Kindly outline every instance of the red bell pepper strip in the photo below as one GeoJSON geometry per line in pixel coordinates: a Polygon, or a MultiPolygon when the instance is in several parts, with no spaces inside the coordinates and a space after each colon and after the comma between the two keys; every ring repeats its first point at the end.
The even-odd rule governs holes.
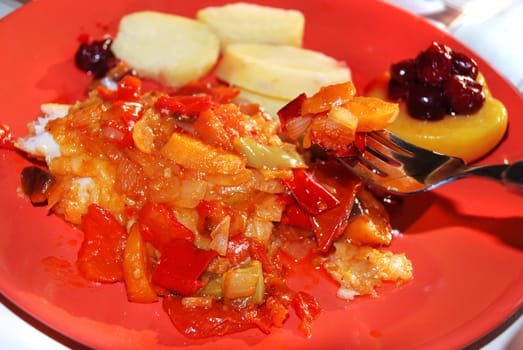
{"type": "Polygon", "coordinates": [[[290,225],[303,228],[312,228],[311,220],[311,216],[304,211],[297,204],[292,204],[287,206],[283,214],[281,221],[282,224],[290,225]]]}
{"type": "Polygon", "coordinates": [[[169,241],[162,251],[158,264],[153,273],[153,282],[160,286],[176,292],[184,296],[190,296],[204,285],[198,278],[205,271],[211,260],[218,254],[214,251],[208,251],[195,247],[193,243],[185,239],[176,238],[169,241]]]}
{"type": "Polygon", "coordinates": [[[141,118],[145,110],[144,106],[138,102],[129,102],[118,100],[112,104],[110,111],[112,118],[106,121],[101,125],[102,135],[105,139],[122,147],[132,146],[134,142],[132,135],[132,131],[136,122],[141,118]]]}
{"type": "Polygon", "coordinates": [[[343,233],[348,225],[348,220],[350,216],[356,195],[362,183],[360,179],[347,170],[338,163],[328,163],[316,169],[316,173],[320,180],[336,189],[336,192],[340,201],[340,205],[312,217],[311,223],[316,239],[319,250],[326,253],[332,245],[333,241],[343,233]]]}
{"type": "Polygon", "coordinates": [[[134,76],[130,75],[126,75],[118,82],[116,91],[111,90],[100,84],[97,88],[98,95],[103,99],[107,101],[116,101],[118,100],[130,102],[134,102],[139,101],[141,95],[142,81],[138,78],[134,76]]]}
{"type": "Polygon", "coordinates": [[[228,103],[232,101],[239,95],[240,91],[237,87],[235,87],[219,83],[215,83],[200,81],[192,81],[176,89],[176,95],[192,95],[205,94],[210,96],[213,101],[222,104],[228,103]]]}
{"type": "Polygon", "coordinates": [[[141,93],[142,81],[138,78],[134,76],[130,75],[125,75],[118,83],[117,92],[117,96],[116,96],[118,100],[129,101],[129,102],[133,101],[137,101],[141,98],[141,93]]]}
{"type": "Polygon", "coordinates": [[[261,308],[241,311],[227,306],[220,302],[215,303],[210,307],[203,307],[197,308],[184,306],[180,297],[169,295],[164,298],[163,307],[174,325],[179,332],[192,339],[198,339],[224,335],[243,331],[248,329],[258,327],[267,333],[272,323],[271,316],[267,309],[261,308]]]}
{"type": "Polygon", "coordinates": [[[99,96],[107,101],[112,101],[110,111],[112,118],[104,122],[101,126],[102,136],[109,141],[123,147],[132,146],[134,143],[132,136],[132,131],[135,124],[142,116],[145,110],[144,106],[140,102],[142,81],[138,78],[130,75],[125,75],[118,83],[117,90],[113,91],[101,85],[97,89],[99,96]]]}
{"type": "Polygon", "coordinates": [[[240,93],[239,89],[235,87],[224,85],[220,85],[212,86],[211,85],[209,93],[214,101],[221,104],[229,103],[233,101],[240,93]]]}
{"type": "Polygon", "coordinates": [[[197,95],[193,96],[187,95],[179,95],[175,96],[160,96],[155,103],[155,107],[162,116],[177,115],[198,116],[202,111],[211,107],[213,103],[210,96],[206,95],[197,95]]]}
{"type": "Polygon", "coordinates": [[[145,239],[151,242],[156,249],[162,251],[169,242],[173,239],[184,239],[193,242],[195,237],[193,232],[181,223],[179,222],[174,213],[167,205],[161,203],[147,202],[142,208],[138,215],[138,222],[141,233],[145,239]]]}
{"type": "Polygon", "coordinates": [[[337,152],[336,154],[337,156],[342,158],[349,157],[356,157],[358,156],[365,151],[366,145],[366,133],[362,132],[356,132],[354,141],[348,145],[344,152],[337,152]]]}
{"type": "Polygon", "coordinates": [[[286,180],[286,184],[300,207],[310,214],[317,215],[324,211],[332,208],[338,205],[339,201],[326,187],[322,185],[312,173],[305,169],[299,168],[297,169],[293,169],[293,178],[290,180],[286,180]]]}
{"type": "Polygon", "coordinates": [[[78,268],[81,274],[86,278],[90,280],[102,282],[115,282],[124,280],[122,264],[124,257],[124,251],[127,237],[127,233],[125,229],[109,211],[95,204],[91,204],[88,208],[88,212],[82,216],[82,221],[81,223],[84,234],[84,240],[80,248],[78,255],[78,268]]]}
{"type": "Polygon", "coordinates": [[[350,197],[345,197],[340,205],[327,212],[322,213],[316,216],[312,217],[311,221],[317,244],[319,250],[326,253],[330,248],[335,239],[341,235],[347,227],[351,209],[352,208],[353,200],[351,201],[350,197]]]}
{"type": "Polygon", "coordinates": [[[230,217],[230,209],[226,206],[224,202],[216,200],[212,201],[202,200],[196,207],[198,215],[198,231],[201,233],[210,233],[228,214],[230,217]]]}
{"type": "Polygon", "coordinates": [[[293,298],[291,303],[297,315],[301,320],[300,329],[309,339],[312,335],[311,328],[311,324],[319,315],[322,309],[318,301],[311,295],[307,293],[303,292],[297,292],[293,298]]]}
{"type": "Polygon", "coordinates": [[[118,100],[111,105],[111,111],[115,117],[120,118],[129,129],[130,132],[134,125],[142,116],[145,111],[144,105],[138,102],[133,102],[118,100]]]}
{"type": "Polygon", "coordinates": [[[273,264],[267,255],[267,249],[262,243],[254,239],[249,238],[242,235],[235,235],[229,239],[227,253],[227,257],[233,265],[239,264],[249,258],[260,261],[262,264],[263,271],[269,273],[274,271],[273,264]]]}
{"type": "Polygon", "coordinates": [[[294,118],[301,116],[301,107],[303,103],[307,98],[306,94],[302,93],[295,98],[284,106],[277,112],[280,122],[281,127],[284,132],[286,131],[286,122],[294,118]]]}

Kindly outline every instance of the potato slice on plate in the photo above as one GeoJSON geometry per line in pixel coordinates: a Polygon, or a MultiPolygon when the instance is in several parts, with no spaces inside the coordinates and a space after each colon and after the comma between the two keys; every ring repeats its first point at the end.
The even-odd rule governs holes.
{"type": "Polygon", "coordinates": [[[211,27],[220,38],[223,49],[227,44],[239,42],[266,43],[284,45],[301,46],[303,38],[305,19],[303,14],[299,11],[245,3],[235,3],[222,6],[213,6],[204,8],[197,12],[197,18],[211,27]]]}
{"type": "Polygon", "coordinates": [[[112,50],[117,57],[125,61],[136,70],[140,76],[153,79],[170,86],[178,86],[202,77],[212,69],[217,61],[220,47],[219,39],[215,33],[210,30],[208,26],[196,20],[180,16],[150,11],[144,11],[130,14],[123,17],[120,22],[118,32],[112,45],[112,50]]]}
{"type": "Polygon", "coordinates": [[[217,77],[231,84],[258,94],[289,100],[294,98],[303,92],[307,94],[313,94],[322,86],[351,80],[351,72],[347,66],[333,58],[316,51],[285,45],[275,45],[255,43],[237,43],[228,45],[225,50],[221,62],[216,71],[217,77]]]}
{"type": "Polygon", "coordinates": [[[240,88],[240,93],[237,98],[237,102],[246,101],[258,104],[267,113],[274,118],[278,119],[277,112],[291,100],[287,99],[282,99],[264,95],[257,93],[253,92],[240,88]]]}

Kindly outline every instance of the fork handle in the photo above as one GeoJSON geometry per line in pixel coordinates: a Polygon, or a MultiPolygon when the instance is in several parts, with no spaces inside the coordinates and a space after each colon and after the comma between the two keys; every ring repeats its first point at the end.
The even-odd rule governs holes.
{"type": "Polygon", "coordinates": [[[514,163],[507,165],[506,164],[500,165],[490,165],[471,168],[464,173],[464,175],[467,174],[489,178],[500,182],[504,184],[518,189],[523,191],[523,159],[514,163]]]}
{"type": "Polygon", "coordinates": [[[502,180],[505,184],[514,186],[520,190],[523,190],[523,160],[521,160],[509,165],[502,173],[502,180]]]}

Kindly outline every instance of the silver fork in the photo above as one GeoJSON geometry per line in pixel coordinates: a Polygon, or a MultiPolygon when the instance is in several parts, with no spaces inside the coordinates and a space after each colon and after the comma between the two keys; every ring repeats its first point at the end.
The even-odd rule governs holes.
{"type": "Polygon", "coordinates": [[[437,187],[468,176],[476,176],[488,178],[505,184],[509,184],[523,190],[523,160],[510,164],[501,164],[472,167],[467,165],[462,159],[433,152],[414,145],[385,130],[371,132],[367,134],[367,144],[365,150],[356,157],[340,158],[339,160],[361,178],[372,186],[388,192],[403,195],[414,194],[431,190],[437,187]]]}

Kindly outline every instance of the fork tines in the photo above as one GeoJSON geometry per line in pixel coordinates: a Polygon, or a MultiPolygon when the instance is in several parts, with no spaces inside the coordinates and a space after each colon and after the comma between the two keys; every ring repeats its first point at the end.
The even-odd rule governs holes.
{"type": "Polygon", "coordinates": [[[412,157],[412,153],[405,150],[399,145],[397,144],[390,133],[384,130],[380,130],[367,133],[367,139],[365,151],[358,155],[359,162],[374,174],[383,177],[389,176],[392,168],[398,168],[402,166],[402,163],[397,158],[412,157]]]}

